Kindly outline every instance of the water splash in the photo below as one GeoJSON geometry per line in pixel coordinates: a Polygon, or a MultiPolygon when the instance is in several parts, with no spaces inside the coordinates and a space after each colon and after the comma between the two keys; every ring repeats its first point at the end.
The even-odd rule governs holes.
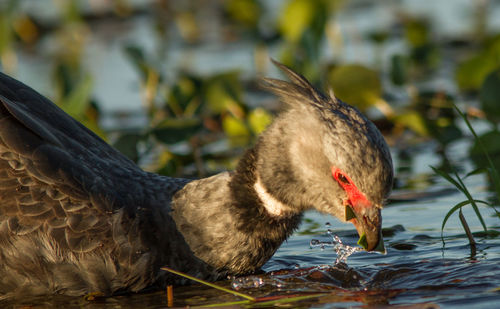
{"type": "Polygon", "coordinates": [[[356,252],[364,251],[359,247],[355,247],[344,244],[340,238],[337,235],[333,234],[332,230],[330,229],[331,225],[328,221],[325,225],[327,229],[327,234],[332,237],[332,241],[321,241],[313,238],[310,242],[310,247],[313,248],[318,247],[323,250],[327,247],[333,247],[337,255],[337,258],[334,265],[338,265],[340,263],[346,263],[349,256],[356,252]]]}
{"type": "MultiPolygon", "coordinates": [[[[313,238],[310,242],[310,248],[318,247],[323,250],[327,247],[333,247],[337,255],[337,258],[334,265],[321,265],[303,269],[297,264],[293,266],[293,270],[272,272],[267,277],[257,276],[232,277],[232,288],[236,290],[244,289],[261,288],[265,286],[269,286],[280,289],[285,288],[290,289],[294,282],[298,281],[300,286],[303,286],[304,282],[308,282],[308,285],[313,284],[309,276],[317,277],[319,272],[325,278],[330,278],[332,275],[335,280],[335,274],[341,274],[337,277],[338,283],[346,280],[346,274],[350,274],[347,268],[346,262],[349,256],[356,252],[365,251],[359,247],[355,247],[344,244],[340,238],[332,232],[330,223],[326,223],[327,233],[332,239],[332,241],[321,241],[313,238]]],[[[360,281],[356,274],[352,275],[351,281],[347,280],[351,285],[353,281],[359,283],[355,286],[362,286],[362,281],[360,281]]],[[[331,282],[337,282],[334,280],[331,282]]]]}

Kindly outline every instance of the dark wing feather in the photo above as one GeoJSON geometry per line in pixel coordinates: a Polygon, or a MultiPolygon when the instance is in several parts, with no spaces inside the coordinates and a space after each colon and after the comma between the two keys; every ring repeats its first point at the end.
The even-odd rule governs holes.
{"type": "Polygon", "coordinates": [[[139,184],[134,183],[134,178],[141,178],[146,174],[132,162],[111,147],[89,130],[69,116],[54,104],[27,86],[7,76],[0,73],[0,223],[2,228],[0,238],[8,238],[12,235],[25,235],[39,231],[54,238],[62,249],[69,249],[75,252],[87,252],[95,249],[112,236],[110,213],[119,208],[140,206],[145,197],[139,184]]]}

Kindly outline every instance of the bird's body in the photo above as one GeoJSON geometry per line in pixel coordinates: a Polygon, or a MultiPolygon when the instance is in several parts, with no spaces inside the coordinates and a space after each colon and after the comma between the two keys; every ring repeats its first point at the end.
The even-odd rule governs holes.
{"type": "Polygon", "coordinates": [[[318,92],[302,77],[282,66],[294,83],[267,79],[267,87],[279,94],[289,106],[262,135],[256,145],[245,153],[236,170],[193,181],[166,177],[145,172],[49,101],[27,86],[0,73],[0,299],[26,295],[49,294],[79,295],[98,291],[107,295],[179,283],[183,280],[160,270],[163,265],[212,281],[227,274],[244,274],[256,271],[272,256],[281,244],[299,226],[303,211],[312,208],[335,215],[343,221],[351,220],[368,241],[367,250],[373,250],[379,243],[381,222],[380,209],[391,188],[392,180],[392,165],[387,146],[377,129],[355,109],[334,98],[327,97],[318,92]],[[347,209],[354,213],[355,217],[346,217],[347,209]]]}

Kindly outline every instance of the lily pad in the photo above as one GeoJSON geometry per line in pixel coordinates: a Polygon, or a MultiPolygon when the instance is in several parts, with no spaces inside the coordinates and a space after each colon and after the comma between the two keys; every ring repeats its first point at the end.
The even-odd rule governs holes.
{"type": "Polygon", "coordinates": [[[172,144],[183,141],[187,139],[192,136],[202,128],[202,124],[200,119],[196,118],[179,119],[175,118],[167,118],[155,127],[151,132],[158,140],[166,144],[172,144]]]}
{"type": "Polygon", "coordinates": [[[455,73],[455,79],[460,90],[465,91],[477,91],[481,86],[486,77],[498,66],[498,62],[494,58],[489,56],[485,53],[481,53],[466,60],[459,64],[455,73]]]}
{"type": "Polygon", "coordinates": [[[363,110],[365,110],[369,107],[374,105],[382,97],[382,84],[378,72],[365,66],[358,64],[349,64],[335,67],[328,73],[328,80],[334,91],[336,96],[347,103],[352,104],[363,110]]]}
{"type": "Polygon", "coordinates": [[[137,147],[138,142],[142,140],[143,136],[137,133],[128,133],[121,135],[118,139],[113,145],[117,149],[123,154],[136,163],[139,159],[139,155],[137,147]]]}
{"type": "Polygon", "coordinates": [[[500,121],[500,69],[497,69],[488,75],[484,81],[481,87],[480,92],[480,100],[481,106],[486,115],[488,119],[497,123],[500,121]]]}
{"type": "Polygon", "coordinates": [[[272,117],[265,109],[261,108],[256,108],[249,113],[248,118],[248,123],[252,132],[257,135],[264,131],[271,122],[272,121],[272,117]]]}
{"type": "Polygon", "coordinates": [[[226,2],[225,10],[231,18],[233,20],[248,27],[256,27],[258,23],[260,17],[262,13],[262,9],[259,2],[255,0],[230,0],[226,2]]]}
{"type": "Polygon", "coordinates": [[[415,111],[409,111],[398,115],[394,119],[395,123],[400,126],[408,128],[422,136],[429,136],[429,132],[426,123],[421,114],[415,111]]]}
{"type": "Polygon", "coordinates": [[[392,83],[398,86],[400,86],[406,83],[408,78],[409,60],[408,58],[402,55],[394,55],[391,59],[390,76],[392,83]]]}
{"type": "Polygon", "coordinates": [[[311,23],[315,13],[315,5],[314,1],[308,0],[293,0],[288,2],[286,6],[282,12],[283,12],[279,19],[279,28],[285,39],[291,42],[298,42],[301,38],[304,33],[311,23]]]}

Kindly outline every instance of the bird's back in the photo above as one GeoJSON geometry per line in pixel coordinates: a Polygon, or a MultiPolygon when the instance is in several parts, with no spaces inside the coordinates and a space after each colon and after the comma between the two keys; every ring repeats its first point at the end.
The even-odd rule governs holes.
{"type": "Polygon", "coordinates": [[[76,295],[97,291],[110,294],[122,290],[138,291],[160,280],[159,269],[176,247],[161,248],[166,238],[179,236],[174,223],[168,215],[168,209],[172,196],[189,181],[164,177],[145,172],[51,102],[27,86],[5,75],[0,73],[0,293],[4,299],[13,295],[58,293],[76,295]]]}

